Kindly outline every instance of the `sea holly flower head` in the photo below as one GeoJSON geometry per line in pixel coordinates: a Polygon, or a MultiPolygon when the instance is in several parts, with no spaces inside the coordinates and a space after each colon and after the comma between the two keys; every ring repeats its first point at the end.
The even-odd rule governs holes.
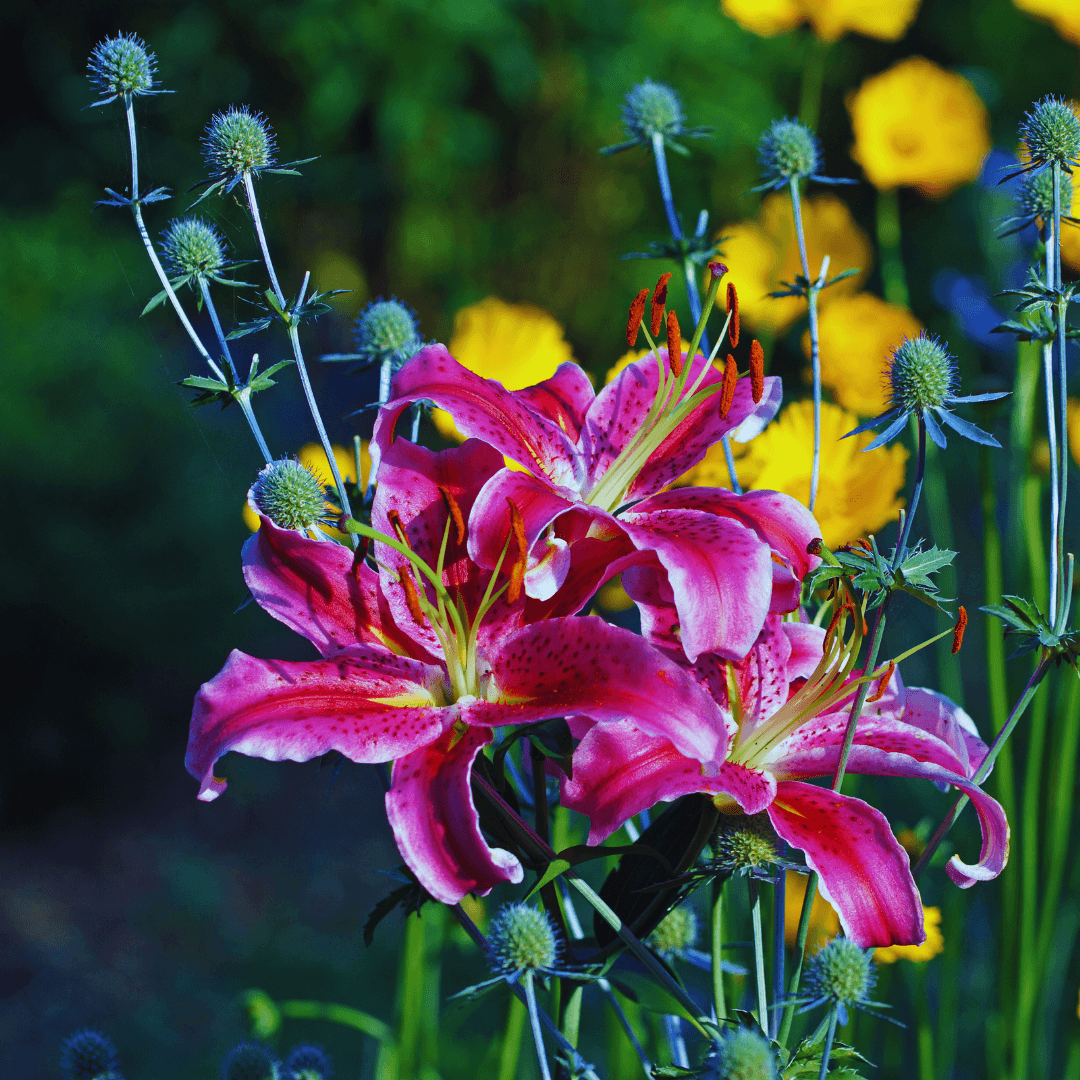
{"type": "Polygon", "coordinates": [[[133,34],[121,33],[113,37],[105,39],[95,47],[88,61],[88,76],[92,84],[98,89],[102,96],[94,105],[106,104],[120,97],[127,101],[133,97],[161,92],[155,90],[156,58],[141,39],[133,34]]]}
{"type": "Polygon", "coordinates": [[[765,813],[751,815],[739,814],[727,814],[722,817],[711,841],[712,855],[710,865],[726,874],[738,874],[752,876],[768,874],[767,867],[777,860],[777,836],[765,813]]]}
{"type": "Polygon", "coordinates": [[[1044,168],[1051,164],[1057,164],[1066,172],[1071,172],[1072,166],[1080,163],[1080,119],[1069,103],[1061,98],[1048,95],[1033,105],[1020,126],[1019,132],[1030,158],[1030,165],[1026,167],[1044,168]]]}
{"type": "Polygon", "coordinates": [[[722,1039],[716,1041],[710,1051],[703,1076],[704,1080],[777,1080],[778,1076],[776,1057],[769,1040],[756,1028],[740,1026],[727,1032],[722,1039]]]}
{"type": "Polygon", "coordinates": [[[67,1080],[121,1080],[119,1069],[119,1056],[113,1043],[105,1036],[95,1030],[85,1029],[74,1033],[64,1040],[61,1047],[60,1068],[67,1080]]]}
{"type": "Polygon", "coordinates": [[[283,1080],[280,1063],[268,1047],[261,1043],[250,1041],[237,1044],[227,1055],[222,1063],[220,1076],[222,1080],[283,1080]]]}
{"type": "Polygon", "coordinates": [[[681,955],[696,946],[699,934],[699,921],[696,913],[690,904],[684,902],[670,911],[650,934],[647,943],[665,959],[670,959],[681,955]]]}
{"type": "Polygon", "coordinates": [[[203,151],[207,167],[214,180],[236,181],[248,173],[256,173],[274,165],[276,148],[274,135],[266,118],[246,106],[238,107],[232,106],[228,110],[215,114],[208,125],[203,137],[203,151]]]}
{"type": "Polygon", "coordinates": [[[807,967],[803,984],[806,993],[795,1000],[804,1001],[803,1011],[822,1005],[835,1009],[840,1026],[848,1023],[848,1008],[853,1007],[885,1019],[876,1010],[889,1007],[869,1000],[869,996],[876,982],[876,971],[872,962],[872,955],[847,937],[839,936],[821,948],[811,959],[807,967]]]}
{"type": "Polygon", "coordinates": [[[314,472],[299,461],[291,458],[285,458],[268,463],[261,471],[249,492],[248,502],[255,515],[264,515],[280,528],[305,531],[329,522],[326,488],[314,472]]]}
{"type": "Polygon", "coordinates": [[[165,232],[162,247],[162,260],[170,273],[187,278],[198,275],[212,275],[221,270],[226,264],[224,241],[216,228],[196,216],[171,221],[165,232]]]}
{"type": "Polygon", "coordinates": [[[380,298],[368,304],[358,316],[354,328],[354,336],[357,355],[367,362],[380,363],[389,360],[395,369],[413,356],[424,345],[419,333],[416,315],[408,306],[395,298],[384,300],[380,298]]]}
{"type": "Polygon", "coordinates": [[[488,930],[488,940],[491,948],[490,961],[493,968],[500,976],[519,975],[526,970],[550,971],[556,967],[560,951],[554,927],[546,912],[526,903],[506,904],[492,922],[488,930]]]}
{"type": "Polygon", "coordinates": [[[855,180],[829,178],[819,174],[822,156],[820,141],[811,128],[794,118],[783,118],[773,122],[759,139],[757,152],[759,164],[764,182],[753,191],[775,190],[787,186],[790,182],[809,179],[826,184],[851,184],[855,180]]]}
{"type": "Polygon", "coordinates": [[[599,153],[609,155],[641,145],[650,147],[655,139],[662,140],[663,144],[685,154],[686,149],[673,140],[678,137],[702,138],[712,133],[710,128],[686,128],[682,104],[676,91],[665,84],[646,79],[627,92],[622,108],[622,122],[627,138],[627,142],[603,148],[599,153]]]}
{"type": "Polygon", "coordinates": [[[892,353],[887,377],[890,391],[890,409],[850,431],[843,438],[855,435],[889,421],[887,428],[862,449],[866,452],[887,444],[901,432],[912,415],[918,418],[936,445],[943,449],[947,446],[942,423],[970,441],[994,447],[1001,447],[994,437],[956,415],[947,407],[955,404],[991,401],[1008,396],[1006,391],[969,395],[958,395],[959,379],[954,360],[938,337],[924,331],[916,337],[905,339],[892,353]]]}
{"type": "Polygon", "coordinates": [[[330,1080],[333,1076],[333,1067],[330,1058],[320,1047],[306,1044],[292,1048],[284,1064],[284,1080],[330,1080]]]}

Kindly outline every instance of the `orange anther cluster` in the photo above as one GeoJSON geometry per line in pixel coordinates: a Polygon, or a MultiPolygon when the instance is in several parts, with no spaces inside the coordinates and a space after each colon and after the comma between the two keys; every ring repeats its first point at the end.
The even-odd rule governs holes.
{"type": "Polygon", "coordinates": [[[968,615],[964,606],[960,605],[958,611],[958,617],[956,625],[954,629],[951,651],[954,654],[958,653],[962,645],[964,634],[968,621],[968,615]]]}
{"type": "Polygon", "coordinates": [[[626,334],[628,344],[631,348],[635,347],[643,316],[646,302],[650,291],[646,288],[639,292],[630,306],[626,334]]]}
{"type": "Polygon", "coordinates": [[[399,579],[404,591],[409,612],[419,625],[424,625],[425,619],[420,604],[418,592],[411,568],[407,566],[402,566],[399,571],[399,579]]]}
{"type": "Polygon", "coordinates": [[[872,703],[881,699],[884,695],[888,687],[889,682],[895,670],[895,662],[891,661],[879,682],[877,691],[866,699],[867,703],[872,703]]]}
{"type": "Polygon", "coordinates": [[[407,534],[401,520],[399,512],[395,509],[390,509],[386,515],[399,541],[408,548],[412,550],[407,534]]]}
{"type": "Polygon", "coordinates": [[[764,388],[764,355],[762,347],[755,338],[751,343],[749,360],[752,397],[755,404],[761,400],[764,388]]]}
{"type": "Polygon", "coordinates": [[[654,339],[659,335],[663,320],[669,281],[672,276],[672,272],[665,272],[660,276],[653,292],[651,303],[651,320],[650,331],[654,339]]]}
{"type": "Polygon", "coordinates": [[[527,562],[528,550],[523,521],[520,513],[513,501],[507,498],[511,519],[511,529],[517,548],[517,555],[509,573],[510,581],[507,593],[507,598],[510,603],[515,603],[521,596],[527,562]]]}
{"type": "Polygon", "coordinates": [[[447,488],[439,487],[449,515],[454,525],[456,542],[462,545],[466,536],[466,529],[461,509],[452,493],[447,488]]]}
{"type": "Polygon", "coordinates": [[[676,377],[681,375],[682,367],[681,332],[675,311],[667,313],[667,344],[670,367],[676,377]]]}
{"type": "Polygon", "coordinates": [[[726,418],[732,406],[738,377],[737,365],[733,355],[728,354],[725,363],[722,388],[720,398],[719,415],[722,420],[726,418]]]}

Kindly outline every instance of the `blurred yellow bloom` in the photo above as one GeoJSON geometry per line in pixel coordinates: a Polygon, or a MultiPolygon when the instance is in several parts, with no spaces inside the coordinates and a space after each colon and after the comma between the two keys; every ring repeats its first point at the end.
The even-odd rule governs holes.
{"type": "MultiPolygon", "coordinates": [[[[320,444],[312,442],[303,446],[297,454],[297,459],[317,476],[325,486],[333,486],[332,475],[325,452],[320,444]]],[[[356,476],[355,455],[353,449],[333,444],[332,448],[338,468],[343,480],[348,483],[355,482],[356,476]]],[[[361,457],[362,485],[366,485],[370,470],[370,460],[367,441],[361,441],[361,457]]],[[[251,531],[256,531],[260,525],[259,519],[245,499],[242,512],[244,522],[251,531]]],[[[336,537],[344,536],[334,529],[328,529],[327,532],[336,537]]]]}
{"type": "MultiPolygon", "coordinates": [[[[806,943],[806,951],[813,953],[838,934],[840,930],[839,919],[834,909],[818,892],[814,897],[806,943]]],[[[807,884],[807,875],[794,871],[787,871],[785,890],[785,940],[790,947],[797,941],[799,923],[807,884]]]]}
{"type": "MultiPolygon", "coordinates": [[[[551,314],[541,308],[527,304],[510,304],[492,296],[459,311],[455,317],[454,333],[448,347],[451,354],[465,367],[483,377],[497,380],[512,391],[536,384],[552,376],[560,364],[574,359],[570,345],[565,341],[563,328],[551,314]]],[[[434,409],[431,420],[447,439],[462,441],[463,437],[456,429],[450,416],[442,410],[434,409]]]]}
{"type": "Polygon", "coordinates": [[[913,962],[924,962],[940,954],[944,948],[944,939],[940,928],[941,912],[939,908],[923,906],[923,910],[926,939],[922,945],[893,946],[875,949],[874,958],[877,963],[894,963],[901,959],[913,962]]]}
{"type": "Polygon", "coordinates": [[[851,155],[862,166],[869,181],[883,191],[907,184],[930,196],[941,196],[976,178],[991,147],[988,113],[970,81],[921,57],[909,57],[882,73],[867,79],[847,101],[856,140],[851,155]]]}
{"type": "MultiPolygon", "coordinates": [[[[897,443],[865,453],[860,452],[875,436],[869,431],[842,441],[842,436],[859,424],[856,416],[828,402],[822,403],[820,483],[814,513],[826,544],[833,548],[880,529],[897,518],[904,501],[900,496],[904,485],[908,450],[897,443]]],[[[733,444],[738,478],[743,488],[777,490],[808,504],[813,450],[813,402],[805,400],[789,404],[762,433],[747,444],[733,444]]],[[[720,444],[712,447],[704,460],[678,480],[680,484],[729,487],[728,474],[720,444]]]]}
{"type": "MultiPolygon", "coordinates": [[[[789,195],[777,192],[764,198],[757,221],[746,221],[722,228],[717,236],[723,237],[724,260],[730,268],[727,280],[733,282],[738,290],[741,322],[750,327],[780,334],[806,312],[806,301],[796,297],[773,299],[767,294],[780,288],[782,281],[792,282],[802,271],[789,195]]],[[[829,277],[851,268],[861,271],[820,294],[819,303],[822,308],[858,290],[872,261],[870,242],[854,221],[845,203],[834,195],[824,194],[803,199],[802,205],[809,264],[815,276],[825,255],[830,255],[829,277]]]]}
{"type": "MultiPolygon", "coordinates": [[[[884,413],[887,405],[886,375],[890,351],[907,337],[915,337],[924,327],[906,308],[891,304],[869,293],[860,293],[853,296],[840,298],[821,313],[819,331],[822,384],[830,389],[840,405],[864,418],[884,413]]],[[[810,359],[810,337],[808,329],[803,338],[804,353],[810,359]]]]}
{"type": "Polygon", "coordinates": [[[763,36],[770,36],[790,30],[805,20],[809,21],[816,35],[822,40],[832,41],[850,31],[885,40],[898,40],[903,36],[914,17],[920,0],[721,0],[722,10],[737,21],[743,28],[763,36]]]}
{"type": "Polygon", "coordinates": [[[1013,0],[1016,7],[1029,14],[1048,20],[1055,28],[1062,38],[1075,43],[1080,43],[1080,4],[1075,0],[1013,0]]]}
{"type": "Polygon", "coordinates": [[[1069,398],[1067,409],[1067,433],[1070,452],[1075,462],[1080,466],[1080,401],[1074,398],[1069,398]]]}

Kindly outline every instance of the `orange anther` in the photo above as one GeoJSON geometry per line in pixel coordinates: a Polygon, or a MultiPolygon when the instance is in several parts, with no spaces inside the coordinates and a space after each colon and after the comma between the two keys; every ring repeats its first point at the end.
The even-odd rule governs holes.
{"type": "Polygon", "coordinates": [[[387,517],[399,541],[408,548],[412,550],[407,534],[401,520],[399,512],[395,509],[392,509],[387,512],[387,517]]]}
{"type": "Polygon", "coordinates": [[[631,348],[635,347],[647,299],[650,291],[646,288],[639,292],[630,306],[626,334],[628,344],[631,348]]]}
{"type": "Polygon", "coordinates": [[[460,544],[464,542],[466,535],[466,529],[461,509],[452,493],[446,488],[440,487],[440,491],[449,514],[454,525],[456,542],[460,544]]]}
{"type": "Polygon", "coordinates": [[[760,344],[755,338],[751,343],[749,360],[752,397],[754,404],[760,402],[764,387],[764,353],[760,344]]]}
{"type": "Polygon", "coordinates": [[[651,304],[651,333],[654,339],[659,335],[664,315],[669,281],[672,276],[672,272],[664,272],[659,278],[652,295],[651,304]]]}
{"type": "Polygon", "coordinates": [[[730,344],[733,348],[738,345],[740,334],[740,325],[739,308],[737,292],[734,284],[730,281],[727,285],[727,308],[730,318],[728,333],[730,344]]]}
{"type": "Polygon", "coordinates": [[[511,529],[518,551],[517,556],[509,572],[510,581],[507,596],[509,602],[514,603],[520,598],[523,587],[524,576],[527,564],[528,550],[523,521],[520,512],[512,500],[507,498],[511,519],[511,529]]]}
{"type": "Polygon", "coordinates": [[[961,650],[965,630],[968,622],[968,616],[964,606],[960,604],[958,612],[958,619],[953,634],[953,639],[951,651],[954,655],[961,650]]]}
{"type": "Polygon", "coordinates": [[[890,680],[895,670],[895,662],[891,661],[890,662],[878,685],[877,691],[866,699],[867,703],[872,703],[881,699],[884,695],[887,689],[890,680]]]}
{"type": "Polygon", "coordinates": [[[719,415],[721,419],[726,419],[733,403],[738,375],[736,361],[732,354],[728,354],[725,363],[722,388],[720,398],[719,415]]]}
{"type": "Polygon", "coordinates": [[[399,579],[404,591],[409,612],[417,623],[421,625],[425,625],[425,620],[421,606],[417,589],[410,566],[402,566],[399,571],[399,579]]]}
{"type": "Polygon", "coordinates": [[[676,377],[681,375],[682,367],[681,333],[676,313],[672,311],[667,313],[667,344],[670,367],[676,377]]]}

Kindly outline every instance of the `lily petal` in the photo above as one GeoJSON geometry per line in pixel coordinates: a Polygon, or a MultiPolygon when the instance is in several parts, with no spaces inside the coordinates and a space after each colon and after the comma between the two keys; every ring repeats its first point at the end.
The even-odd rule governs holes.
{"type": "Polygon", "coordinates": [[[776,798],[767,811],[774,828],[782,838],[805,853],[808,865],[820,874],[820,892],[836,910],[846,935],[861,947],[919,944],[925,939],[921,901],[910,872],[908,856],[893,835],[885,817],[865,802],[808,784],[786,781],[777,783],[776,798]]]}
{"type": "Polygon", "coordinates": [[[335,749],[354,762],[374,763],[392,760],[434,740],[456,719],[456,709],[438,706],[432,688],[442,683],[443,669],[391,654],[375,646],[359,645],[328,660],[308,662],[265,661],[234,650],[217,676],[203,684],[195,700],[185,763],[188,770],[200,783],[199,799],[210,802],[225,790],[226,782],[213,776],[214,763],[229,750],[268,760],[306,761],[335,749]]]}
{"type": "Polygon", "coordinates": [[[591,381],[583,369],[575,363],[566,362],[560,365],[552,377],[538,384],[514,392],[517,397],[522,400],[536,413],[554,422],[576,443],[587,413],[596,397],[591,381]]]}
{"type": "Polygon", "coordinates": [[[478,753],[492,738],[490,731],[469,728],[461,735],[449,730],[440,739],[395,761],[391,788],[385,797],[387,813],[401,856],[427,891],[443,904],[455,904],[472,891],[486,896],[497,883],[519,883],[523,878],[523,868],[517,857],[502,849],[489,847],[480,832],[479,820],[470,785],[472,765],[478,753]]]}

